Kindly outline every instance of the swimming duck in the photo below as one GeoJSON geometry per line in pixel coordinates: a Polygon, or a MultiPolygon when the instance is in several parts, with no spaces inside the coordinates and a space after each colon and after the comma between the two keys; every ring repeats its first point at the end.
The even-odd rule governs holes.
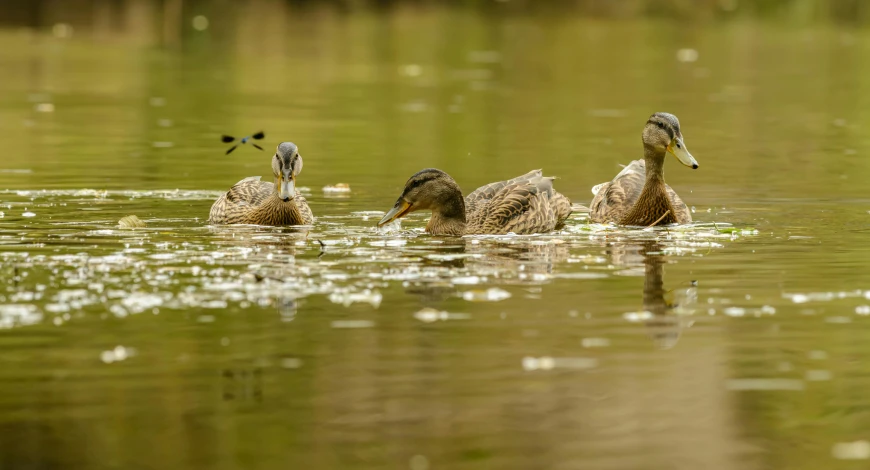
{"type": "Polygon", "coordinates": [[[453,178],[441,170],[429,168],[414,174],[406,183],[402,193],[392,208],[377,224],[382,226],[413,211],[430,210],[432,215],[426,227],[427,232],[434,235],[497,234],[506,234],[510,232],[521,234],[548,232],[561,225],[571,212],[571,204],[567,197],[553,190],[553,177],[543,177],[541,170],[535,170],[515,178],[482,186],[463,199],[461,190],[453,178]]]}
{"type": "Polygon", "coordinates": [[[295,183],[297,175],[302,171],[303,162],[296,145],[290,142],[284,142],[279,145],[272,159],[272,168],[274,183],[260,181],[261,177],[248,177],[238,182],[227,192],[219,197],[210,209],[209,224],[251,224],[277,226],[300,225],[309,225],[313,223],[314,217],[304,197],[296,192],[295,183]]]}
{"type": "Polygon", "coordinates": [[[642,136],[644,151],[644,159],[631,162],[612,181],[595,186],[592,191],[594,195],[590,209],[591,222],[636,226],[644,226],[691,223],[692,219],[690,211],[672,188],[665,184],[663,169],[665,157],[668,153],[675,156],[683,165],[696,169],[700,166],[686,148],[677,117],[671,114],[659,112],[652,115],[645,125],[642,136]]]}

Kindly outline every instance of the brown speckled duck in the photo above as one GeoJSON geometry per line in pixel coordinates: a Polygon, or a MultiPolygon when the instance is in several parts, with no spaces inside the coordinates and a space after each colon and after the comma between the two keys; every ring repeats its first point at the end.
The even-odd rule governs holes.
{"type": "Polygon", "coordinates": [[[682,164],[694,169],[698,169],[698,163],[686,148],[677,117],[671,114],[659,112],[652,115],[647,122],[643,131],[644,159],[631,162],[612,181],[598,185],[592,190],[595,195],[591,203],[590,212],[591,221],[599,223],[613,223],[630,226],[644,226],[691,223],[692,219],[690,211],[672,188],[665,184],[663,168],[665,158],[668,153],[675,156],[682,164]]]}
{"type": "Polygon", "coordinates": [[[479,188],[464,198],[458,185],[448,174],[439,169],[423,169],[409,179],[394,206],[377,225],[382,226],[417,210],[430,210],[432,215],[426,227],[427,232],[434,235],[497,234],[527,234],[549,232],[561,225],[571,212],[571,203],[566,197],[553,189],[553,177],[543,177],[541,170],[536,170],[513,179],[489,184],[479,188]]]}
{"type": "Polygon", "coordinates": [[[308,225],[313,223],[314,217],[304,197],[296,192],[295,183],[297,175],[301,172],[303,164],[296,145],[290,142],[285,142],[278,145],[276,153],[272,158],[272,167],[274,183],[260,181],[261,177],[248,177],[235,184],[229,191],[218,198],[211,208],[209,216],[209,224],[251,224],[277,226],[308,225]]]}

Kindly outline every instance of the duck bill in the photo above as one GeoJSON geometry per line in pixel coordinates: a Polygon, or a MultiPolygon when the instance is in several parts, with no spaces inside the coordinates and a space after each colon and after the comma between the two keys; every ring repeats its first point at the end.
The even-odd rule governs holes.
{"type": "Polygon", "coordinates": [[[694,157],[689,153],[681,137],[676,137],[667,148],[667,151],[673,155],[684,165],[691,168],[696,169],[699,167],[698,163],[694,157]]]}
{"type": "Polygon", "coordinates": [[[295,179],[291,177],[290,179],[282,179],[280,185],[280,198],[286,202],[295,197],[295,179]]]}
{"type": "Polygon", "coordinates": [[[401,198],[399,199],[391,210],[386,213],[382,219],[378,222],[378,226],[380,227],[387,224],[392,222],[397,219],[403,217],[412,210],[412,205],[408,202],[401,198]]]}

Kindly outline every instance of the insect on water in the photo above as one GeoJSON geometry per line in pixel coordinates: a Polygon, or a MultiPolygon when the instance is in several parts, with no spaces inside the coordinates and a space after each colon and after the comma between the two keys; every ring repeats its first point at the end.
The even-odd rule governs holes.
{"type": "MultiPolygon", "coordinates": [[[[251,140],[263,140],[266,134],[262,131],[250,135],[239,139],[237,144],[229,148],[226,152],[227,155],[234,151],[239,145],[247,144],[251,140]]],[[[222,135],[221,139],[223,143],[231,143],[237,140],[235,137],[227,135],[222,135]]],[[[252,141],[251,143],[254,147],[262,151],[264,149],[252,141]]]]}

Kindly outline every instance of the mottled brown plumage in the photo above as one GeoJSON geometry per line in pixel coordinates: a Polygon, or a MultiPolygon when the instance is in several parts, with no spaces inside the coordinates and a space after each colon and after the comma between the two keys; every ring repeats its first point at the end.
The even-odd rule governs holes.
{"type": "Polygon", "coordinates": [[[591,221],[599,223],[615,223],[620,225],[643,226],[691,223],[692,219],[690,211],[672,188],[665,184],[663,170],[665,156],[670,153],[677,157],[684,165],[697,168],[698,164],[686,149],[676,116],[665,113],[655,113],[649,119],[643,131],[644,160],[635,160],[623,169],[612,181],[598,185],[593,188],[594,197],[590,207],[591,221]]]}
{"type": "Polygon", "coordinates": [[[302,159],[294,143],[284,142],[278,146],[276,153],[272,159],[274,183],[260,181],[261,177],[248,177],[235,184],[229,191],[218,198],[210,210],[209,224],[251,224],[277,226],[300,225],[311,225],[314,221],[314,217],[304,197],[296,192],[295,181],[302,168],[302,159]]]}
{"type": "Polygon", "coordinates": [[[426,227],[427,232],[437,235],[494,234],[525,234],[549,232],[561,225],[571,212],[571,203],[566,197],[553,189],[553,177],[543,177],[540,169],[510,180],[493,183],[483,186],[463,198],[460,188],[452,178],[441,170],[425,169],[415,174],[408,180],[402,193],[393,207],[378,224],[383,225],[414,211],[421,210],[432,210],[432,215],[426,227]]]}

